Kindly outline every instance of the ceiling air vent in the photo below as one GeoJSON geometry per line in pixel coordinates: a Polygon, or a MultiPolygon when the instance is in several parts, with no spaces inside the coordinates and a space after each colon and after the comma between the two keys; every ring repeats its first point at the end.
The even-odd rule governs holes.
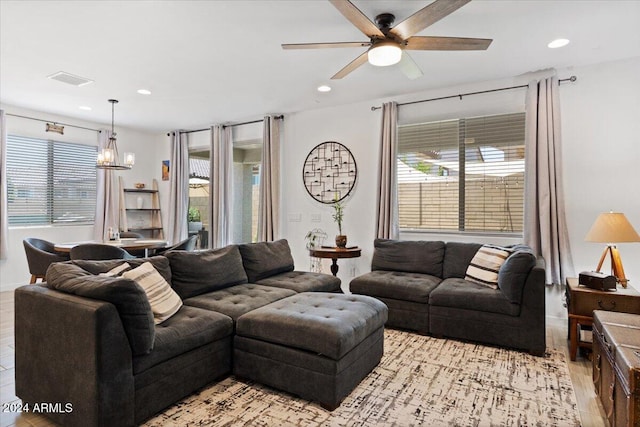
{"type": "Polygon", "coordinates": [[[66,72],[61,71],[48,76],[47,78],[76,86],[83,86],[88,84],[93,83],[93,80],[87,79],[82,77],[76,76],[66,72]]]}

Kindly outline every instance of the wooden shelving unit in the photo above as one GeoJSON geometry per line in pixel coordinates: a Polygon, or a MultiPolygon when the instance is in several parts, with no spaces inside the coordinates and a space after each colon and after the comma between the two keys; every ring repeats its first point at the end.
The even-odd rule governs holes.
{"type": "Polygon", "coordinates": [[[120,224],[121,232],[125,232],[130,231],[139,233],[146,237],[156,239],[164,239],[164,233],[160,206],[158,184],[155,178],[152,182],[152,188],[125,188],[122,177],[119,177],[120,201],[120,224]],[[137,204],[138,197],[142,198],[143,207],[139,208],[137,204]],[[133,223],[134,216],[136,220],[133,223]]]}

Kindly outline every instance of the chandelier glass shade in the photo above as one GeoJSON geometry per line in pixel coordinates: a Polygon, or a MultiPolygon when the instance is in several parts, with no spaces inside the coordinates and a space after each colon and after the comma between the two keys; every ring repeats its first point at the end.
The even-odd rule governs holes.
{"type": "Polygon", "coordinates": [[[130,152],[124,152],[124,159],[123,163],[120,163],[117,145],[116,134],[114,130],[114,105],[119,102],[113,98],[108,100],[112,105],[112,110],[111,133],[106,146],[98,152],[97,158],[96,167],[100,169],[123,170],[131,169],[135,163],[135,154],[130,152]]]}

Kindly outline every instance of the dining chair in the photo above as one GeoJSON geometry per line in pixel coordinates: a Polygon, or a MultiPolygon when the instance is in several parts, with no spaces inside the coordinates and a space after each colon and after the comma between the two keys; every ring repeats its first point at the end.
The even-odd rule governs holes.
{"type": "Polygon", "coordinates": [[[158,255],[164,253],[171,250],[178,250],[193,251],[195,248],[198,235],[194,235],[176,244],[169,247],[156,249],[156,254],[158,255]]]}
{"type": "Polygon", "coordinates": [[[125,250],[119,247],[106,244],[94,243],[87,243],[85,244],[80,244],[70,249],[70,256],[71,260],[97,260],[120,259],[134,259],[135,257],[125,250]]]}
{"type": "Polygon", "coordinates": [[[47,269],[51,263],[68,261],[69,257],[68,254],[59,253],[55,251],[53,243],[48,241],[36,238],[27,238],[22,241],[24,246],[30,273],[31,275],[30,284],[35,284],[38,278],[44,281],[47,269]]]}
{"type": "MultiPolygon", "coordinates": [[[[142,239],[145,237],[141,234],[136,232],[127,231],[125,232],[120,232],[120,238],[129,238],[142,239]]],[[[135,257],[139,257],[139,258],[147,256],[147,251],[144,249],[132,249],[127,251],[135,257]]]]}

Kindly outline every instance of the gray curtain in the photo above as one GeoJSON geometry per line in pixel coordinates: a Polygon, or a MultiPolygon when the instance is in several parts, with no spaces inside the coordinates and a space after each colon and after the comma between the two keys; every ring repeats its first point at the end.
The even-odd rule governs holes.
{"type": "Polygon", "coordinates": [[[8,216],[7,205],[8,201],[7,194],[7,181],[6,160],[7,138],[6,119],[4,110],[0,110],[0,259],[6,259],[8,255],[8,216]]]}
{"type": "MultiPolygon", "coordinates": [[[[96,190],[97,194],[95,220],[94,225],[94,240],[100,241],[108,240],[108,230],[111,226],[115,229],[119,229],[119,200],[115,174],[113,170],[97,169],[96,184],[96,190]]],[[[111,136],[111,130],[102,129],[98,135],[98,152],[106,146],[111,136]]]]}
{"type": "Polygon", "coordinates": [[[209,239],[212,248],[223,247],[231,243],[231,225],[232,217],[231,213],[232,197],[232,167],[233,161],[232,130],[230,126],[215,125],[211,127],[210,168],[210,198],[209,221],[210,226],[209,239]]]}
{"type": "Polygon", "coordinates": [[[281,120],[271,116],[266,116],[264,120],[260,188],[259,212],[258,225],[258,241],[273,241],[279,236],[280,176],[280,140],[281,120]]]}
{"type": "Polygon", "coordinates": [[[187,135],[179,131],[174,131],[171,135],[171,151],[169,169],[170,180],[169,211],[169,221],[167,225],[169,244],[175,244],[187,238],[188,236],[188,228],[187,217],[189,202],[189,160],[187,135]]]}
{"type": "Polygon", "coordinates": [[[397,189],[397,176],[396,172],[397,158],[397,102],[388,102],[383,104],[382,109],[382,120],[380,144],[380,158],[379,163],[376,225],[377,229],[376,234],[377,238],[395,239],[399,238],[398,212],[397,189]]]}
{"type": "Polygon", "coordinates": [[[557,76],[538,81],[530,83],[527,92],[526,104],[525,167],[525,212],[524,243],[532,247],[534,251],[546,260],[546,284],[564,284],[567,277],[575,276],[569,242],[565,210],[562,173],[559,91],[557,76]]]}

